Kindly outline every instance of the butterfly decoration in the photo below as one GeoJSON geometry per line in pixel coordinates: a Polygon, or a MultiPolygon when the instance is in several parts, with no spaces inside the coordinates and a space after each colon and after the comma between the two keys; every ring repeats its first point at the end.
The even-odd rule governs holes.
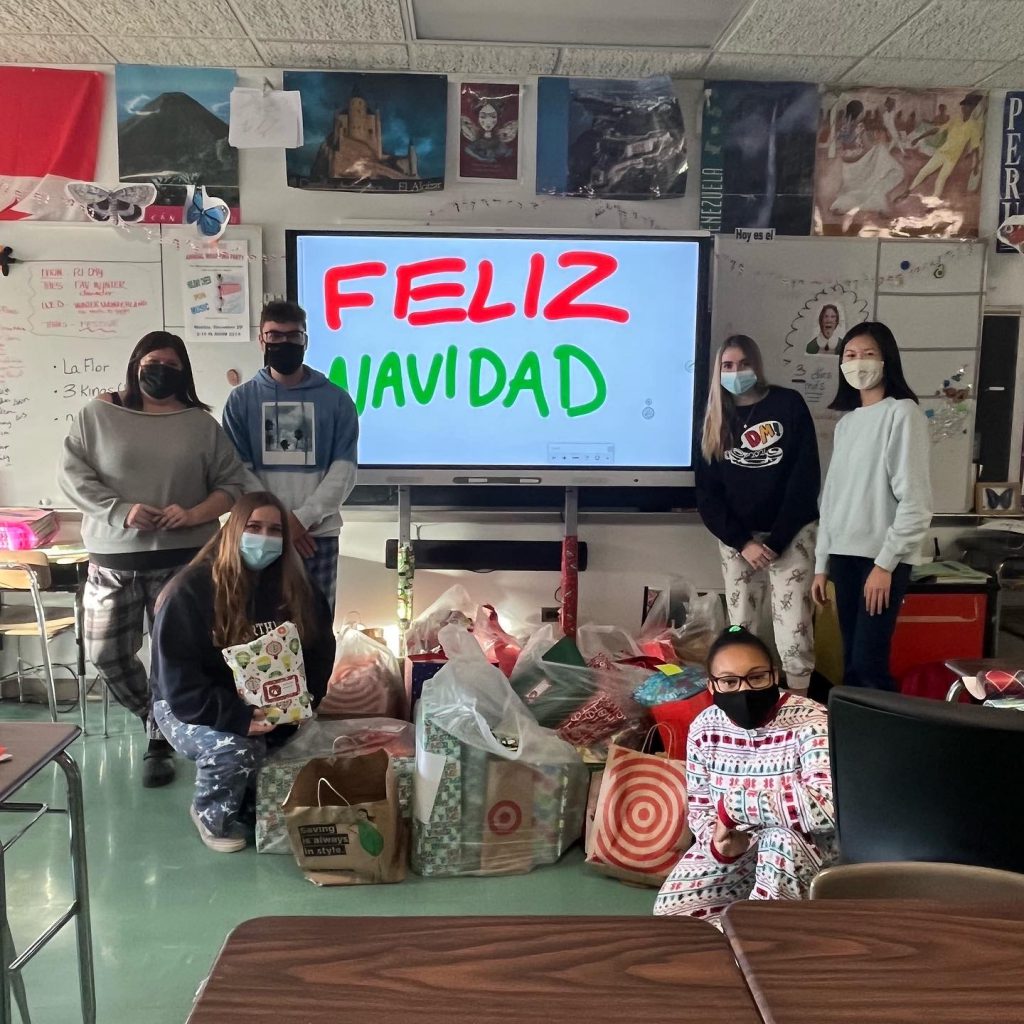
{"type": "Polygon", "coordinates": [[[987,509],[994,510],[1008,510],[1011,508],[1013,496],[1013,490],[1009,488],[1003,489],[997,489],[990,487],[985,487],[985,505],[987,509]]]}
{"type": "Polygon", "coordinates": [[[0,274],[6,278],[9,274],[11,265],[19,261],[14,258],[12,246],[4,246],[0,248],[0,274]]]}
{"type": "Polygon", "coordinates": [[[111,190],[94,183],[80,182],[69,182],[65,188],[66,195],[84,209],[90,219],[97,222],[119,226],[137,223],[143,219],[146,208],[157,199],[157,187],[151,183],[143,183],[119,187],[111,190]]]}
{"type": "Polygon", "coordinates": [[[202,239],[212,241],[218,239],[227,228],[230,220],[230,209],[223,200],[208,196],[205,186],[189,185],[184,211],[184,222],[195,226],[202,239]]]}

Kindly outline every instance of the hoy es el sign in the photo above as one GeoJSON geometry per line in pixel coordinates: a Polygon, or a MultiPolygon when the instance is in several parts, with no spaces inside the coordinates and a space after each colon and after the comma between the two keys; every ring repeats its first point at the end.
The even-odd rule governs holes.
{"type": "MultiPolygon", "coordinates": [[[[519,301],[491,301],[495,267],[490,260],[480,259],[471,295],[464,284],[451,280],[415,283],[423,278],[466,273],[467,261],[456,257],[430,259],[396,266],[393,277],[393,317],[416,328],[467,323],[485,324],[519,315],[528,320],[564,321],[573,319],[600,320],[624,325],[631,318],[628,309],[581,300],[588,292],[614,275],[619,262],[609,254],[590,251],[568,251],[557,256],[560,269],[581,268],[582,274],[553,294],[545,295],[546,258],[537,252],[530,256],[525,288],[519,301]],[[455,305],[415,310],[412,305],[440,299],[455,300],[455,305]]],[[[375,368],[371,355],[361,355],[354,389],[350,385],[349,368],[343,356],[332,359],[330,380],[352,394],[360,414],[367,405],[379,410],[389,394],[396,407],[404,407],[409,399],[426,406],[440,393],[447,399],[455,399],[458,368],[463,355],[453,343],[421,363],[417,355],[386,351],[375,368]]],[[[515,368],[508,367],[498,353],[482,346],[467,351],[469,406],[477,408],[499,401],[509,408],[523,396],[532,398],[541,417],[551,414],[537,351],[526,351],[515,368]]],[[[557,366],[558,404],[568,417],[584,416],[601,408],[607,396],[607,382],[594,357],[574,344],[558,344],[551,353],[557,366]],[[573,363],[587,375],[592,385],[585,399],[572,392],[580,387],[580,372],[573,374],[573,363]]],[[[361,279],[388,277],[389,267],[383,262],[372,261],[332,267],[323,274],[325,322],[331,332],[343,329],[343,311],[371,307],[377,300],[371,292],[347,290],[350,283],[361,279]]]]}

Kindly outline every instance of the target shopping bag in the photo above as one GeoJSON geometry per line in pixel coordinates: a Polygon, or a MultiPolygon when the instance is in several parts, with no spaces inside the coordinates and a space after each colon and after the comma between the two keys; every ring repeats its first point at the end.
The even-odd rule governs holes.
{"type": "Polygon", "coordinates": [[[687,824],[687,804],[685,763],[612,745],[601,782],[593,824],[586,845],[586,862],[600,872],[625,880],[658,887],[694,840],[687,824]]]}

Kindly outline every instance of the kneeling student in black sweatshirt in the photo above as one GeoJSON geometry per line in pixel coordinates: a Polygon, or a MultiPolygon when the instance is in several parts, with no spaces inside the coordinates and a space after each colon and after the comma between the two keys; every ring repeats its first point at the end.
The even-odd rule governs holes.
{"type": "Polygon", "coordinates": [[[280,746],[295,732],[296,725],[270,724],[263,710],[246,704],[237,694],[232,673],[221,654],[224,648],[248,642],[288,621],[296,624],[302,645],[307,687],[315,708],[325,693],[335,654],[332,616],[322,593],[310,585],[302,564],[290,542],[288,516],[280,501],[266,491],[247,494],[237,502],[223,528],[161,593],[152,636],[152,675],[155,721],[175,749],[196,762],[197,775],[190,815],[205,845],[218,852],[234,852],[246,846],[246,812],[250,810],[257,772],[269,746],[280,746]]]}
{"type": "Polygon", "coordinates": [[[759,346],[746,335],[727,337],[715,360],[696,475],[697,505],[704,524],[719,541],[730,623],[756,632],[769,591],[776,645],[790,689],[805,695],[814,665],[813,610],[811,597],[817,529],[820,472],[817,442],[812,418],[803,397],[795,390],[767,385],[759,346]]]}

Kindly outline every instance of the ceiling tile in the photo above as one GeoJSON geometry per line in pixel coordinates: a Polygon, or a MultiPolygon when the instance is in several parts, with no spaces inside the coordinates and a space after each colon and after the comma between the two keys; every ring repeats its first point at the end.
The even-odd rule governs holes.
{"type": "Polygon", "coordinates": [[[786,55],[740,54],[727,53],[713,55],[703,72],[703,78],[710,79],[801,81],[827,83],[838,81],[854,62],[854,58],[818,55],[786,55]]]}
{"type": "Polygon", "coordinates": [[[256,38],[272,40],[298,40],[307,41],[353,40],[373,42],[406,40],[400,10],[400,0],[294,0],[247,0],[239,7],[243,18],[256,38]]]}
{"type": "Polygon", "coordinates": [[[343,70],[382,70],[405,69],[409,66],[406,46],[390,44],[356,44],[324,42],[313,43],[291,42],[261,42],[261,47],[266,53],[273,66],[284,68],[327,68],[343,70]]]}
{"type": "Polygon", "coordinates": [[[512,47],[489,44],[485,45],[423,44],[410,44],[411,58],[410,66],[415,70],[457,74],[465,73],[505,75],[520,75],[549,74],[555,69],[559,50],[554,47],[512,47]]]}
{"type": "Polygon", "coordinates": [[[262,66],[263,60],[251,42],[245,39],[226,39],[133,36],[105,38],[106,45],[119,64],[189,65],[213,67],[247,67],[262,66]]]}
{"type": "Polygon", "coordinates": [[[1001,89],[1024,90],[1024,62],[1015,62],[1005,66],[988,77],[978,82],[979,86],[988,89],[1001,89]]]}
{"type": "Polygon", "coordinates": [[[700,71],[711,51],[697,49],[638,48],[633,49],[617,48],[572,47],[565,50],[559,69],[561,75],[616,78],[639,78],[654,75],[679,75],[692,74],[700,71]]]}
{"type": "Polygon", "coordinates": [[[616,3],[609,0],[517,0],[513,3],[471,3],[466,0],[411,0],[417,40],[452,40],[481,42],[496,40],[514,43],[581,45],[701,47],[711,45],[721,34],[747,0],[644,0],[639,3],[616,3]]]}
{"type": "Polygon", "coordinates": [[[1024,4],[1017,0],[937,0],[882,44],[872,56],[920,58],[931,54],[940,60],[950,53],[961,59],[996,60],[1009,61],[1024,54],[1024,4]]]}
{"type": "Polygon", "coordinates": [[[140,35],[157,36],[175,34],[193,36],[193,26],[202,26],[202,31],[194,34],[223,38],[235,38],[244,36],[244,31],[225,0],[63,0],[64,6],[91,31],[101,35],[140,35]]]}
{"type": "Polygon", "coordinates": [[[83,26],[76,22],[56,0],[14,0],[13,4],[8,0],[0,5],[0,16],[6,32],[11,29],[23,33],[79,33],[83,31],[83,26]]]}
{"type": "Polygon", "coordinates": [[[0,63],[84,64],[112,64],[112,58],[97,39],[83,35],[18,35],[6,34],[0,37],[0,63]]]}
{"type": "Polygon", "coordinates": [[[870,57],[860,62],[843,77],[842,84],[897,86],[916,88],[970,86],[1000,67],[1000,62],[960,60],[919,60],[870,57]]]}
{"type": "Polygon", "coordinates": [[[748,12],[717,45],[724,52],[801,54],[812,55],[825,53],[858,56],[866,54],[923,5],[926,0],[896,0],[883,4],[873,0],[845,0],[841,3],[818,0],[755,0],[748,12]]]}

